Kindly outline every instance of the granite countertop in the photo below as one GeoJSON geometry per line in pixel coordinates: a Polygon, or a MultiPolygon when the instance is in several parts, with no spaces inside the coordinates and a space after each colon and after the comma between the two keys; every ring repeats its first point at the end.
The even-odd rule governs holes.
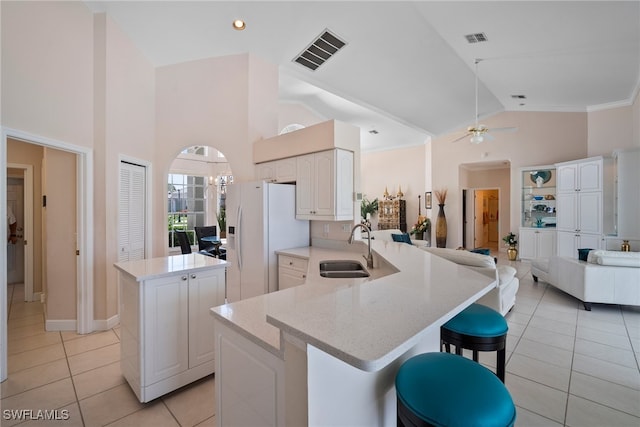
{"type": "Polygon", "coordinates": [[[366,263],[362,256],[367,250],[363,241],[353,245],[337,244],[332,247],[308,247],[277,251],[281,254],[308,259],[309,267],[306,284],[269,294],[213,308],[212,313],[216,318],[272,353],[281,356],[284,348],[281,332],[288,334],[329,354],[361,370],[375,371],[383,368],[418,342],[422,335],[441,325],[471,303],[495,287],[495,280],[409,245],[383,241],[372,241],[374,264],[370,277],[354,279],[330,279],[319,275],[319,263],[324,260],[353,259],[366,263]]]}
{"type": "Polygon", "coordinates": [[[186,271],[194,272],[214,268],[224,268],[226,265],[226,261],[196,253],[180,255],[121,262],[114,264],[115,268],[134,277],[137,281],[141,281],[178,273],[186,271]]]}

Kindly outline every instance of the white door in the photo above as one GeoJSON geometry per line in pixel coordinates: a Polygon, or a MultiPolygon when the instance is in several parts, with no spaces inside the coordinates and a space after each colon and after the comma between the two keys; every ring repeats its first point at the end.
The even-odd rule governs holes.
{"type": "Polygon", "coordinates": [[[23,238],[24,222],[24,182],[22,178],[16,178],[12,177],[7,179],[7,207],[12,209],[13,213],[17,220],[17,233],[18,239],[15,244],[8,243],[7,248],[7,284],[24,283],[24,242],[23,238]]]}
{"type": "Polygon", "coordinates": [[[119,249],[118,262],[144,259],[145,255],[145,212],[146,196],[145,192],[146,184],[146,167],[125,162],[121,162],[120,167],[119,234],[119,249]]]}

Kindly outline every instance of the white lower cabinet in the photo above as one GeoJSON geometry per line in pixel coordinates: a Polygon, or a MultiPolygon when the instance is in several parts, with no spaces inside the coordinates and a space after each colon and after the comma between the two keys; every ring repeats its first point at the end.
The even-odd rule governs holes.
{"type": "Polygon", "coordinates": [[[578,249],[583,249],[587,248],[592,249],[601,249],[604,247],[603,238],[600,234],[594,234],[571,232],[558,231],[557,240],[557,255],[565,257],[578,258],[578,249]]]}
{"type": "Polygon", "coordinates": [[[219,322],[215,320],[215,339],[219,356],[216,360],[216,378],[215,385],[216,407],[216,426],[240,425],[249,426],[287,426],[285,419],[285,365],[283,359],[274,355],[255,343],[219,322]]]}
{"type": "Polygon", "coordinates": [[[281,290],[301,285],[305,283],[307,277],[308,265],[308,260],[300,258],[284,255],[278,255],[279,272],[278,289],[281,290]]]}
{"type": "Polygon", "coordinates": [[[518,252],[520,259],[527,259],[546,258],[556,254],[556,230],[528,228],[521,228],[519,231],[519,250],[518,252]]]}
{"type": "Polygon", "coordinates": [[[225,304],[225,268],[221,265],[207,270],[186,270],[142,279],[120,269],[119,279],[121,290],[121,361],[123,374],[141,402],[147,402],[214,372],[214,349],[213,322],[209,308],[225,304]]]}

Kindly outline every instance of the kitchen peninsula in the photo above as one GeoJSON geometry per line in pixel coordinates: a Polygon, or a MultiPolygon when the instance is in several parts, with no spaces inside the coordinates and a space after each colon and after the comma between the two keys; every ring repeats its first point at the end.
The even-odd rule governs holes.
{"type": "Polygon", "coordinates": [[[273,293],[213,308],[216,351],[216,425],[396,425],[395,374],[403,361],[415,354],[439,350],[439,330],[441,325],[496,286],[495,280],[409,245],[373,240],[374,265],[369,278],[341,279],[320,277],[319,265],[322,260],[356,260],[365,262],[361,255],[367,251],[364,243],[349,245],[339,242],[319,244],[278,252],[283,255],[307,259],[309,268],[305,284],[273,293]]]}

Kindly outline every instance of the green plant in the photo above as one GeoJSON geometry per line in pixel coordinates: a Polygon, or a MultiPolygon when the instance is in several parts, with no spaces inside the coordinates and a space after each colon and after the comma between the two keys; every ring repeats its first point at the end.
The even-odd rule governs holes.
{"type": "Polygon", "coordinates": [[[510,246],[514,246],[518,244],[516,236],[514,233],[510,232],[510,233],[502,238],[502,239],[506,244],[510,246]]]}
{"type": "Polygon", "coordinates": [[[367,218],[367,214],[371,214],[375,213],[378,209],[378,200],[376,197],[373,201],[369,201],[366,197],[367,196],[363,196],[363,198],[361,202],[361,217],[365,219],[367,218]]]}
{"type": "Polygon", "coordinates": [[[226,210],[224,207],[220,207],[219,211],[217,215],[217,219],[219,227],[219,231],[222,232],[226,231],[226,210]]]}
{"type": "Polygon", "coordinates": [[[423,233],[430,229],[430,219],[425,217],[421,216],[416,224],[414,224],[410,232],[410,234],[423,233]]]}

